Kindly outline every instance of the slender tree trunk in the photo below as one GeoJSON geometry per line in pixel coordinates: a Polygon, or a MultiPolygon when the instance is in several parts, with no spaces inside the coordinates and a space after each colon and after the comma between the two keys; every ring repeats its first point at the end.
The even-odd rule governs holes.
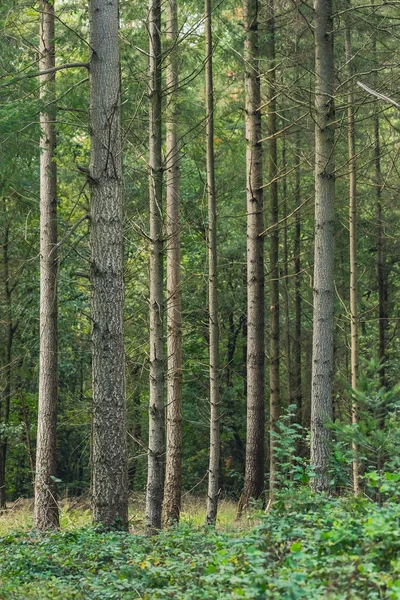
{"type": "MultiPolygon", "coordinates": [[[[378,357],[382,366],[379,372],[381,385],[386,388],[387,382],[385,364],[387,358],[386,341],[386,330],[388,325],[387,302],[387,289],[385,273],[385,258],[383,237],[384,229],[384,225],[382,217],[382,177],[380,155],[380,134],[379,111],[377,100],[374,104],[373,124],[374,128],[375,189],[376,191],[376,237],[377,253],[376,257],[377,269],[378,297],[378,312],[379,316],[378,327],[379,334],[378,357]]],[[[373,63],[376,68],[378,65],[376,33],[375,30],[372,35],[372,45],[373,63]]],[[[377,77],[375,74],[375,90],[377,87],[377,77]]],[[[374,6],[374,0],[371,5],[374,6]]]]}
{"type": "Polygon", "coordinates": [[[251,498],[260,498],[264,488],[264,467],[265,445],[264,438],[265,422],[264,392],[265,368],[264,328],[265,323],[264,306],[264,238],[261,234],[264,226],[263,211],[262,176],[262,154],[261,133],[259,50],[258,17],[258,0],[244,0],[244,24],[246,36],[244,49],[245,73],[245,114],[246,136],[246,185],[247,207],[247,364],[247,420],[246,459],[244,489],[238,505],[238,516],[251,498]]]}
{"type": "Polygon", "coordinates": [[[205,79],[206,102],[207,170],[208,218],[208,259],[209,279],[208,283],[209,303],[209,362],[210,390],[210,446],[208,486],[206,520],[206,525],[215,525],[217,515],[219,484],[220,438],[220,410],[219,387],[219,333],[217,283],[217,228],[214,153],[214,113],[213,69],[212,14],[211,0],[205,0],[205,22],[206,44],[205,79]]]}
{"type": "Polygon", "coordinates": [[[163,314],[164,310],[163,287],[163,226],[162,203],[162,174],[161,85],[161,0],[150,0],[148,21],[149,43],[149,187],[150,213],[150,297],[149,301],[150,335],[150,385],[149,418],[148,467],[146,506],[146,527],[148,534],[152,535],[161,528],[164,475],[164,369],[163,342],[163,314]]]}
{"type": "MultiPolygon", "coordinates": [[[[351,383],[353,391],[357,390],[358,376],[358,292],[357,269],[357,199],[356,166],[355,127],[354,93],[353,72],[353,63],[350,14],[350,0],[347,3],[345,49],[349,83],[348,98],[348,143],[349,165],[349,237],[350,259],[350,319],[351,341],[351,383]]],[[[359,482],[359,473],[358,446],[353,440],[352,447],[354,455],[352,464],[353,486],[354,495],[358,495],[360,491],[359,482]]],[[[358,425],[358,408],[356,400],[353,395],[351,412],[353,425],[358,425]]]]}
{"type": "Polygon", "coordinates": [[[334,73],[332,0],[315,0],[315,66],[316,78],[315,101],[315,219],[314,276],[313,292],[314,304],[313,327],[312,378],[311,405],[311,464],[315,474],[312,480],[312,486],[315,491],[329,490],[330,486],[329,466],[331,450],[331,436],[327,424],[332,418],[333,343],[334,295],[334,142],[334,73]]]}
{"type": "MultiPolygon", "coordinates": [[[[291,355],[291,338],[290,315],[290,301],[289,278],[289,258],[288,235],[288,225],[286,221],[283,230],[283,257],[284,265],[283,269],[284,281],[285,311],[286,336],[286,360],[287,382],[287,391],[288,403],[292,404],[294,399],[293,392],[293,369],[291,355]]],[[[284,174],[282,179],[283,213],[285,217],[288,215],[287,190],[287,178],[286,174],[287,164],[287,158],[286,137],[284,134],[282,142],[282,167],[284,174]]]]}
{"type": "MultiPolygon", "coordinates": [[[[294,386],[296,409],[296,420],[298,424],[303,425],[302,408],[303,401],[302,394],[302,310],[301,285],[301,217],[300,210],[297,210],[295,217],[294,257],[295,287],[295,322],[293,346],[294,386]]],[[[296,131],[296,154],[295,177],[295,207],[299,209],[301,202],[301,179],[300,156],[300,131],[296,131]]],[[[301,451],[300,446],[297,450],[301,451]]]]}
{"type": "Polygon", "coordinates": [[[375,164],[376,208],[376,234],[377,254],[376,258],[377,266],[378,293],[379,329],[379,336],[378,357],[382,365],[379,372],[381,385],[386,388],[387,382],[385,364],[387,358],[386,343],[386,332],[388,320],[387,309],[387,288],[385,280],[385,261],[383,237],[384,222],[382,216],[382,179],[380,159],[380,126],[379,122],[378,109],[374,109],[374,142],[375,164]]]}
{"type": "Polygon", "coordinates": [[[92,52],[90,67],[90,87],[91,159],[89,171],[89,180],[91,192],[90,210],[91,226],[92,342],[93,414],[92,482],[93,510],[93,521],[109,528],[128,528],[128,490],[127,479],[124,329],[123,315],[124,307],[123,254],[123,208],[120,112],[120,66],[118,37],[119,15],[119,4],[117,0],[90,0],[89,7],[90,41],[92,52]]]}
{"type": "Polygon", "coordinates": [[[166,70],[166,78],[168,98],[166,113],[166,162],[167,244],[167,331],[168,377],[167,432],[165,483],[163,510],[165,523],[179,522],[181,503],[182,473],[182,318],[181,295],[180,254],[180,180],[177,114],[178,76],[178,55],[177,51],[178,31],[178,11],[177,0],[167,0],[167,11],[166,39],[168,44],[168,56],[166,70]]]}
{"type": "Polygon", "coordinates": [[[280,360],[279,333],[279,314],[280,310],[279,301],[279,234],[277,224],[279,219],[278,204],[277,157],[277,140],[275,135],[277,131],[276,72],[275,57],[276,53],[275,42],[275,14],[274,0],[268,0],[267,7],[267,36],[266,45],[268,65],[268,74],[267,78],[268,88],[268,132],[269,136],[268,145],[269,180],[269,194],[270,204],[269,209],[270,243],[269,249],[270,277],[270,355],[269,359],[270,365],[270,500],[274,499],[277,483],[277,471],[278,467],[276,454],[278,441],[277,436],[277,425],[280,415],[280,387],[279,366],[280,360]]]}
{"type": "MultiPolygon", "coordinates": [[[[0,423],[7,428],[9,421],[11,392],[12,362],[12,350],[14,330],[12,315],[12,296],[10,283],[9,262],[10,217],[7,211],[7,203],[6,198],[3,198],[3,202],[5,223],[4,238],[2,246],[3,252],[3,276],[5,307],[5,325],[6,335],[4,372],[5,384],[3,390],[3,397],[0,403],[0,423]]],[[[7,445],[7,432],[3,432],[0,441],[0,509],[6,508],[6,471],[7,445]]]]}
{"type": "MultiPolygon", "coordinates": [[[[42,102],[46,104],[45,111],[40,114],[41,131],[40,180],[40,342],[38,424],[36,452],[35,499],[34,521],[36,529],[43,530],[59,527],[59,519],[55,478],[56,474],[57,392],[58,383],[57,376],[58,365],[57,346],[57,270],[58,266],[56,249],[57,239],[57,174],[55,158],[56,139],[55,118],[55,74],[40,76],[41,87],[40,96],[42,102]]],[[[55,67],[55,51],[54,38],[55,32],[54,3],[47,0],[40,0],[40,58],[39,63],[41,71],[55,67]]]]}

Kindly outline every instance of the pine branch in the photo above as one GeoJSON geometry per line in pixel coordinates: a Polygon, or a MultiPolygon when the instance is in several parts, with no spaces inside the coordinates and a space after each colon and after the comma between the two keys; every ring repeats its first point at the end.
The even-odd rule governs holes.
{"type": "Polygon", "coordinates": [[[72,63],[68,63],[47,69],[41,71],[37,71],[32,73],[25,73],[17,76],[12,79],[8,82],[0,85],[0,89],[7,87],[13,84],[22,80],[32,78],[39,77],[43,75],[55,73],[62,70],[73,68],[89,68],[89,63],[79,62],[72,63]]]}

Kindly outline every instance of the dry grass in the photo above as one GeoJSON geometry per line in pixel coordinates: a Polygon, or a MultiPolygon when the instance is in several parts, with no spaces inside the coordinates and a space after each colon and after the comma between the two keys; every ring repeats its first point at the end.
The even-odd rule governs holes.
{"type": "MultiPolygon", "coordinates": [[[[33,526],[33,499],[26,499],[20,498],[16,502],[8,504],[7,510],[0,512],[0,536],[4,536],[11,532],[31,530],[33,526]]],[[[60,524],[62,529],[72,529],[91,525],[91,515],[90,502],[88,496],[78,498],[68,498],[60,501],[60,524]]],[[[203,526],[205,520],[205,498],[191,495],[184,495],[181,517],[181,521],[195,527],[203,526]]],[[[225,499],[220,501],[217,523],[217,528],[228,530],[240,529],[248,526],[249,520],[245,518],[238,522],[236,520],[236,503],[225,499]]],[[[139,534],[143,529],[143,524],[145,505],[145,494],[135,493],[131,495],[129,513],[131,529],[139,534]]]]}

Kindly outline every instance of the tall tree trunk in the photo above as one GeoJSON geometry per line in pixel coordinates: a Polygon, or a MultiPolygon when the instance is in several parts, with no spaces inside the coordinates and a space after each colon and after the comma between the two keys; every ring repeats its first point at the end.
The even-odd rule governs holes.
{"type": "Polygon", "coordinates": [[[377,266],[378,293],[379,331],[379,338],[378,355],[381,365],[379,373],[381,385],[386,388],[387,382],[385,364],[387,358],[386,341],[386,331],[388,322],[387,307],[387,288],[385,278],[385,261],[383,237],[383,233],[384,225],[382,215],[382,179],[380,159],[380,126],[379,121],[378,108],[374,108],[374,142],[375,164],[376,213],[376,234],[377,254],[376,258],[377,266]]]}
{"type": "MultiPolygon", "coordinates": [[[[40,116],[41,135],[40,176],[40,342],[38,424],[36,452],[35,497],[34,521],[36,529],[43,530],[59,527],[59,518],[55,478],[56,474],[57,396],[58,381],[57,376],[58,365],[57,346],[57,254],[56,250],[57,238],[57,174],[55,158],[56,139],[55,118],[55,74],[40,76],[41,87],[40,98],[46,107],[40,116]]],[[[40,0],[40,58],[39,63],[41,71],[55,67],[55,49],[54,38],[55,32],[54,3],[48,0],[40,0]]]]}
{"type": "MultiPolygon", "coordinates": [[[[12,296],[10,283],[9,262],[10,215],[8,215],[6,198],[3,198],[3,202],[5,223],[4,237],[2,246],[3,252],[3,278],[5,305],[5,316],[6,334],[5,355],[4,374],[5,384],[3,390],[3,397],[0,402],[0,423],[7,428],[9,420],[11,392],[11,379],[12,373],[11,369],[13,336],[14,332],[12,314],[12,296]]],[[[7,430],[1,435],[0,444],[0,509],[6,508],[6,471],[7,445],[7,430]]]]}
{"type": "MultiPolygon", "coordinates": [[[[287,396],[289,405],[293,403],[293,369],[291,357],[291,338],[290,315],[290,301],[289,278],[289,258],[288,235],[288,225],[286,221],[283,230],[283,257],[284,265],[283,269],[284,281],[285,310],[286,340],[286,361],[287,383],[287,396]]],[[[284,133],[282,143],[282,167],[284,174],[282,179],[283,213],[285,217],[288,215],[287,190],[287,174],[286,176],[287,162],[286,136],[284,133]]]]}
{"type": "Polygon", "coordinates": [[[260,99],[260,80],[259,59],[258,0],[244,0],[244,10],[245,44],[244,48],[245,80],[246,167],[247,225],[247,388],[247,428],[245,478],[243,492],[238,505],[238,516],[251,498],[260,498],[264,488],[264,462],[265,450],[264,443],[265,415],[264,398],[265,364],[264,331],[265,320],[264,307],[264,239],[262,235],[264,225],[263,212],[261,124],[260,99]]]}
{"type": "MultiPolygon", "coordinates": [[[[302,369],[302,309],[301,286],[301,213],[300,209],[301,203],[301,144],[300,129],[298,128],[295,135],[295,152],[296,156],[295,169],[295,191],[294,189],[296,211],[295,218],[294,253],[295,293],[295,322],[293,342],[293,385],[296,408],[296,421],[299,425],[303,425],[302,369]]],[[[295,48],[296,56],[299,56],[300,37],[297,33],[295,43],[295,48]]],[[[303,451],[303,441],[299,439],[297,446],[297,452],[300,456],[303,451]]],[[[300,74],[300,66],[298,60],[296,71],[296,80],[299,80],[300,74]]],[[[301,18],[298,13],[297,18],[301,18]]]]}
{"type": "MultiPolygon", "coordinates": [[[[301,190],[300,145],[300,131],[296,131],[296,143],[295,188],[295,206],[297,210],[295,217],[294,257],[295,287],[295,321],[293,345],[294,389],[296,409],[296,420],[298,424],[303,425],[302,410],[303,399],[302,396],[302,336],[301,332],[302,326],[302,309],[301,286],[301,217],[299,208],[301,204],[301,190]]],[[[302,444],[299,444],[298,451],[301,451],[302,444]]]]}
{"type": "MultiPolygon", "coordinates": [[[[376,235],[377,253],[376,257],[377,269],[378,297],[378,313],[379,317],[378,324],[379,338],[378,355],[381,365],[379,373],[381,385],[386,388],[387,382],[385,364],[387,358],[386,341],[386,330],[388,325],[387,302],[388,298],[386,281],[385,264],[385,258],[383,236],[384,225],[382,217],[382,178],[380,154],[380,134],[379,111],[378,101],[374,103],[373,123],[374,129],[374,151],[375,173],[376,207],[376,235]]],[[[372,46],[373,63],[376,69],[379,63],[378,62],[376,32],[373,30],[372,39],[372,46]]],[[[375,76],[375,89],[377,89],[377,76],[375,76]]],[[[374,0],[371,5],[374,6],[374,0]]]]}
{"type": "Polygon", "coordinates": [[[206,94],[206,126],[207,146],[206,150],[207,164],[208,223],[208,263],[209,275],[208,279],[209,307],[209,365],[210,387],[210,449],[208,477],[208,486],[206,520],[206,525],[214,525],[216,521],[218,503],[220,448],[220,410],[219,387],[219,332],[217,287],[218,283],[217,274],[217,238],[216,205],[214,156],[214,113],[213,70],[212,16],[211,0],[205,0],[205,22],[206,44],[205,76],[206,82],[205,88],[206,94]]]}
{"type": "Polygon", "coordinates": [[[120,66],[118,37],[119,17],[119,4],[117,0],[90,0],[89,7],[90,41],[92,52],[90,67],[90,84],[91,162],[89,167],[91,236],[92,334],[93,422],[92,474],[93,520],[107,528],[128,528],[128,494],[127,475],[124,335],[123,218],[122,170],[120,116],[120,66]]]}
{"type": "Polygon", "coordinates": [[[164,475],[164,369],[163,342],[163,227],[162,204],[162,153],[161,106],[162,98],[161,79],[161,0],[150,0],[148,21],[149,43],[149,187],[150,213],[150,291],[149,308],[150,330],[150,385],[149,418],[148,467],[146,507],[146,532],[151,535],[161,528],[164,475]]]}
{"type": "Polygon", "coordinates": [[[315,491],[329,490],[330,486],[329,466],[331,450],[331,436],[327,424],[332,418],[333,343],[334,299],[334,169],[334,72],[332,0],[315,0],[315,83],[315,223],[313,300],[314,298],[312,370],[311,413],[311,465],[315,474],[311,484],[315,491]]]}
{"type": "Polygon", "coordinates": [[[277,91],[276,87],[275,42],[275,14],[274,0],[268,0],[267,7],[267,31],[266,50],[268,65],[268,74],[267,78],[268,88],[267,108],[268,112],[268,132],[269,194],[270,200],[269,213],[270,239],[269,253],[270,273],[270,355],[269,359],[270,365],[270,500],[273,500],[276,491],[277,481],[277,459],[276,455],[278,442],[277,435],[277,425],[280,414],[280,388],[279,367],[280,357],[279,334],[279,232],[277,224],[279,219],[278,204],[277,157],[277,140],[275,135],[277,131],[276,98],[277,91]]]}
{"type": "Polygon", "coordinates": [[[167,219],[166,223],[167,235],[167,332],[168,378],[167,432],[165,484],[163,510],[165,523],[179,522],[181,503],[182,473],[182,318],[181,295],[180,254],[180,178],[177,116],[178,76],[178,11],[177,0],[167,0],[167,11],[166,38],[168,45],[168,54],[166,70],[166,79],[168,98],[166,113],[166,187],[167,219]]]}
{"type": "MultiPolygon", "coordinates": [[[[351,28],[350,15],[350,0],[348,0],[346,18],[346,37],[345,41],[346,59],[349,83],[348,98],[348,143],[349,165],[349,237],[350,259],[350,319],[351,341],[351,385],[353,390],[357,390],[358,376],[358,293],[357,268],[357,200],[356,167],[355,126],[354,93],[351,28]]],[[[359,482],[359,461],[357,456],[358,450],[357,444],[353,440],[352,447],[354,455],[352,463],[353,488],[354,494],[358,495],[360,491],[359,482]]],[[[353,426],[358,424],[358,408],[356,400],[353,394],[351,412],[353,426]]]]}

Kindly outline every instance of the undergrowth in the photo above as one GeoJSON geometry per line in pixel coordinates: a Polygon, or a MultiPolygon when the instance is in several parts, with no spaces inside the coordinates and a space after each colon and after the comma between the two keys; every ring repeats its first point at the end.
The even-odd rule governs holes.
{"type": "Polygon", "coordinates": [[[365,500],[330,499],[313,495],[305,489],[294,498],[282,497],[267,514],[253,513],[252,518],[237,526],[233,526],[233,506],[228,505],[229,518],[225,517],[226,526],[206,531],[195,512],[178,527],[162,532],[154,539],[146,538],[137,526],[137,533],[98,533],[87,525],[43,536],[24,527],[12,532],[3,528],[0,543],[0,599],[6,599],[140,599],[236,599],[339,600],[400,599],[400,506],[392,501],[381,507],[365,500]]]}

